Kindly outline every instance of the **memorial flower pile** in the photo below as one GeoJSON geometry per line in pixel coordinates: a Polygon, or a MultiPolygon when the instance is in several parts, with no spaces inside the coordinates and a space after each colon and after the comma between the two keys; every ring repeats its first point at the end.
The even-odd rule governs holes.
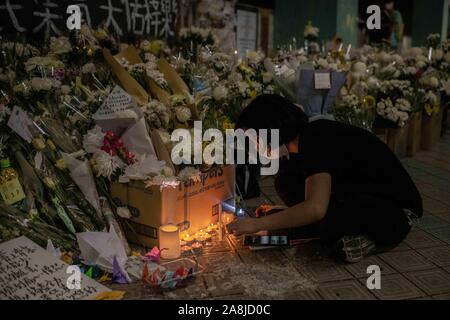
{"type": "Polygon", "coordinates": [[[232,129],[241,111],[257,96],[266,93],[279,93],[297,103],[300,70],[326,70],[345,73],[347,80],[338,94],[332,113],[336,119],[370,130],[375,127],[404,127],[415,112],[422,112],[429,117],[438,113],[443,103],[441,97],[450,96],[450,45],[432,35],[428,48],[413,48],[399,55],[367,46],[356,50],[343,45],[328,52],[319,49],[319,29],[308,23],[304,31],[305,47],[298,48],[296,42],[269,58],[259,51],[237,52],[223,52],[216,44],[216,40],[211,30],[195,28],[182,30],[175,48],[160,40],[144,39],[135,46],[120,43],[103,28],[93,29],[83,25],[79,32],[53,38],[37,47],[18,41],[0,41],[0,144],[1,158],[9,158],[19,172],[26,199],[11,206],[2,205],[0,237],[5,240],[27,232],[27,227],[37,229],[35,239],[45,246],[43,235],[46,231],[55,242],[70,248],[74,233],[103,229],[108,223],[99,199],[105,198],[115,214],[119,211],[110,195],[109,185],[111,181],[141,180],[149,187],[177,187],[181,181],[199,178],[201,166],[174,167],[169,158],[161,158],[161,150],[170,155],[173,145],[170,135],[177,128],[193,129],[194,121],[202,121],[203,128],[232,129]]]}

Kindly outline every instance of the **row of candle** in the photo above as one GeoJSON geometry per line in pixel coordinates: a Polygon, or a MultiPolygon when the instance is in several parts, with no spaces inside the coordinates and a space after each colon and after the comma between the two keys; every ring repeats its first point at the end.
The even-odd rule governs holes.
{"type": "MultiPolygon", "coordinates": [[[[160,248],[164,248],[161,254],[164,259],[175,259],[179,257],[181,253],[184,253],[193,250],[198,252],[202,250],[203,246],[211,243],[214,234],[219,231],[221,234],[223,230],[219,230],[220,228],[218,224],[211,224],[205,228],[193,234],[185,233],[180,234],[179,229],[176,225],[168,224],[160,227],[159,231],[160,243],[160,248]]],[[[222,227],[232,222],[235,218],[234,213],[228,212],[223,212],[221,215],[221,225],[222,227]]]]}

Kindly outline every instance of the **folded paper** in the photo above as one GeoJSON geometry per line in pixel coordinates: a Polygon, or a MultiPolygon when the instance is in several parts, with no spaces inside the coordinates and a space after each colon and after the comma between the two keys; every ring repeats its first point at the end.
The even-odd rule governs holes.
{"type": "Polygon", "coordinates": [[[114,258],[118,259],[119,262],[123,264],[127,261],[127,255],[124,247],[113,227],[110,227],[110,232],[88,232],[76,234],[77,239],[83,261],[87,265],[93,266],[98,265],[103,271],[113,272],[113,266],[114,258]]]}

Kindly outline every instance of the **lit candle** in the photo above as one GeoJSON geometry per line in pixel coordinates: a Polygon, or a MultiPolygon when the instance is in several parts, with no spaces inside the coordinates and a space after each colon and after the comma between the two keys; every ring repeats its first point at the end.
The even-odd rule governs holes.
{"type": "Polygon", "coordinates": [[[198,235],[195,237],[195,241],[199,243],[204,244],[206,242],[206,238],[204,234],[200,234],[202,235],[198,235]]]}
{"type": "Polygon", "coordinates": [[[227,225],[234,221],[235,217],[235,214],[231,212],[223,212],[222,215],[222,221],[223,225],[227,225]]]}
{"type": "Polygon", "coordinates": [[[210,234],[215,234],[218,228],[217,225],[212,224],[210,225],[206,228],[206,232],[210,234]]]}
{"type": "Polygon", "coordinates": [[[197,242],[192,245],[192,249],[193,249],[195,253],[200,253],[202,251],[203,245],[200,243],[197,242]]]}
{"type": "Polygon", "coordinates": [[[181,253],[183,254],[187,254],[191,252],[192,251],[192,247],[185,245],[186,246],[182,246],[181,249],[181,253]]]}
{"type": "Polygon", "coordinates": [[[204,236],[206,242],[211,242],[212,240],[212,235],[208,233],[207,232],[204,236]]]}
{"type": "Polygon", "coordinates": [[[191,235],[187,234],[183,236],[182,239],[186,244],[187,245],[193,244],[191,243],[194,241],[194,237],[191,235]]]}
{"type": "Polygon", "coordinates": [[[161,252],[161,257],[164,259],[175,259],[179,258],[181,254],[180,249],[180,240],[179,231],[178,227],[174,225],[168,224],[169,225],[164,225],[159,228],[159,240],[161,252]]]}

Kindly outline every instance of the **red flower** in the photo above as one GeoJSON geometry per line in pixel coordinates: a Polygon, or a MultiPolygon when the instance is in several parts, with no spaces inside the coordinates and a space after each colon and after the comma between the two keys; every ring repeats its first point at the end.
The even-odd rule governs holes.
{"type": "Polygon", "coordinates": [[[132,152],[126,151],[125,153],[125,157],[128,164],[129,165],[131,165],[135,163],[136,161],[135,156],[132,152]]]}
{"type": "Polygon", "coordinates": [[[106,132],[105,137],[106,139],[111,140],[116,140],[117,138],[113,131],[111,130],[110,130],[106,132]]]}
{"type": "Polygon", "coordinates": [[[117,155],[117,151],[115,149],[108,146],[104,146],[100,149],[103,151],[111,155],[111,156],[115,156],[117,155]]]}

